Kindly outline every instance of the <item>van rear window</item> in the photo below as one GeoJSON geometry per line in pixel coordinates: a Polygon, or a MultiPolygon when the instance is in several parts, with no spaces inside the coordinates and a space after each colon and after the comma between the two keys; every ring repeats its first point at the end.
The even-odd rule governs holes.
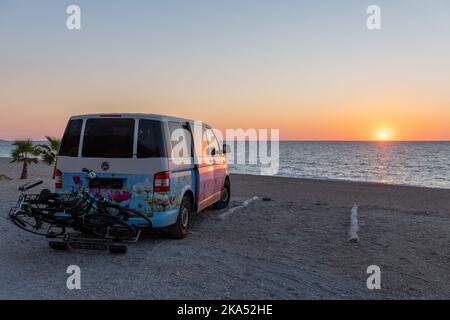
{"type": "Polygon", "coordinates": [[[83,157],[94,158],[133,158],[133,153],[134,119],[87,119],[85,127],[82,154],[83,157]]]}
{"type": "Polygon", "coordinates": [[[78,156],[79,145],[81,133],[82,125],[82,119],[76,120],[70,120],[65,131],[61,144],[59,155],[61,156],[74,157],[78,156]]]}

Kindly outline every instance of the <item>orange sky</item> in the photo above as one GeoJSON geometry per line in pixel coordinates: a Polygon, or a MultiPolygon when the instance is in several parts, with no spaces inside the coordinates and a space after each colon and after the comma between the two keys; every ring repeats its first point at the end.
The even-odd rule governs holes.
{"type": "Polygon", "coordinates": [[[415,108],[413,113],[409,107],[395,108],[385,103],[385,107],[360,105],[352,107],[342,107],[336,106],[326,113],[307,106],[294,106],[286,111],[273,113],[270,107],[257,107],[262,112],[257,116],[243,107],[241,112],[237,106],[225,107],[221,103],[212,106],[209,110],[228,110],[224,112],[206,112],[207,108],[192,112],[188,110],[192,107],[186,106],[186,110],[178,111],[175,107],[165,106],[161,107],[153,106],[151,108],[139,107],[124,108],[120,106],[86,107],[82,110],[69,106],[48,108],[45,115],[38,111],[26,111],[20,108],[12,108],[8,113],[7,117],[0,119],[1,131],[1,138],[5,139],[28,138],[41,139],[46,135],[61,136],[69,116],[81,113],[114,112],[129,112],[160,113],[203,120],[222,130],[230,128],[280,129],[280,139],[285,140],[378,140],[381,134],[387,134],[388,140],[450,140],[450,110],[436,108],[437,116],[424,106],[415,108]],[[21,120],[8,121],[8,118],[21,120]]]}
{"type": "Polygon", "coordinates": [[[368,31],[365,25],[367,3],[349,1],[325,3],[304,1],[245,1],[200,1],[195,5],[183,1],[163,2],[139,2],[132,6],[116,5],[106,9],[98,2],[80,0],[79,4],[86,17],[81,31],[68,31],[65,27],[65,8],[50,1],[43,0],[38,3],[0,2],[0,37],[2,41],[0,53],[0,139],[43,139],[44,135],[60,136],[70,115],[90,113],[123,112],[158,113],[203,120],[220,129],[231,128],[280,129],[281,140],[378,140],[383,133],[391,140],[450,140],[450,41],[450,5],[447,1],[435,0],[432,7],[421,1],[409,1],[407,14],[398,1],[383,2],[382,11],[386,16],[382,31],[368,31]]]}

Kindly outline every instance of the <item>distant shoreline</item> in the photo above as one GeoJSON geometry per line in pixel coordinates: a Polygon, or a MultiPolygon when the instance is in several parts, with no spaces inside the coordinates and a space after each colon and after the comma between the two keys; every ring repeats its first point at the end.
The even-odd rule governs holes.
{"type": "MultiPolygon", "coordinates": [[[[0,139],[0,143],[3,142],[10,143],[14,143],[16,141],[22,141],[26,139],[9,140],[4,140],[0,139]]],[[[37,143],[44,143],[48,141],[44,140],[31,140],[32,142],[37,143]]]]}
{"type": "MultiPolygon", "coordinates": [[[[386,187],[424,189],[438,190],[449,191],[450,188],[437,187],[427,186],[423,186],[408,184],[395,183],[391,183],[372,181],[352,180],[346,179],[312,178],[308,178],[296,176],[280,175],[275,175],[271,176],[267,175],[261,175],[249,173],[238,173],[231,171],[231,176],[244,176],[280,179],[281,180],[283,179],[297,181],[308,183],[331,183],[342,184],[340,183],[358,185],[370,187],[370,186],[381,187],[386,187]]],[[[9,163],[12,158],[8,157],[0,157],[0,163],[9,163]]],[[[0,171],[0,175],[5,173],[0,171]]],[[[33,166],[31,165],[31,171],[33,166]]]]}
{"type": "MultiPolygon", "coordinates": [[[[384,140],[386,141],[378,140],[279,140],[279,142],[310,142],[315,143],[313,142],[322,143],[361,143],[450,143],[450,140],[384,140]]],[[[18,140],[23,140],[25,139],[6,140],[0,139],[0,142],[4,142],[11,143],[18,140]]],[[[257,142],[260,140],[237,140],[235,142],[257,142]]],[[[32,140],[34,142],[46,142],[46,140],[32,140]]],[[[259,141],[265,141],[264,139],[259,141]]],[[[266,140],[269,141],[271,140],[266,140]]]]}

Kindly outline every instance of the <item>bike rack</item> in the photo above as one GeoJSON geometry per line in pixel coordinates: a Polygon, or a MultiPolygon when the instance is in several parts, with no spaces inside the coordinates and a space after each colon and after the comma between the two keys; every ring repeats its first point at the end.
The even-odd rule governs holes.
{"type": "Polygon", "coordinates": [[[115,241],[89,237],[83,234],[79,233],[68,233],[63,236],[60,241],[49,241],[49,246],[56,250],[78,249],[93,250],[97,250],[104,251],[108,250],[112,253],[126,253],[127,249],[127,244],[137,243],[141,234],[141,230],[138,230],[137,235],[132,239],[126,241],[120,242],[115,241]]]}
{"type": "MultiPolygon", "coordinates": [[[[66,213],[66,207],[61,208],[50,204],[40,199],[42,194],[25,194],[26,191],[42,183],[42,181],[31,185],[27,184],[20,188],[21,194],[16,204],[9,211],[8,216],[14,224],[26,231],[46,237],[49,241],[49,246],[56,250],[80,249],[97,250],[108,250],[112,253],[127,253],[127,244],[135,243],[139,240],[142,230],[138,227],[133,227],[137,232],[133,238],[126,240],[120,240],[108,239],[109,233],[104,237],[86,234],[86,230],[81,229],[75,227],[71,233],[66,233],[66,228],[73,228],[70,224],[65,225],[63,220],[67,217],[59,217],[59,213],[66,213]],[[41,217],[41,215],[50,215],[49,217],[41,217]],[[59,218],[63,219],[59,222],[59,218]],[[58,219],[55,218],[58,214],[58,219]],[[50,216],[53,220],[49,219],[50,216]]],[[[69,213],[68,218],[72,217],[69,213]]],[[[73,209],[73,206],[68,209],[73,209]]]]}

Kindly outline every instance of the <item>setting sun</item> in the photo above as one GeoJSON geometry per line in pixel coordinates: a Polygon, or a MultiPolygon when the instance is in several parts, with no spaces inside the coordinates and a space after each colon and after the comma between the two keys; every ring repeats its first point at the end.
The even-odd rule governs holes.
{"type": "Polygon", "coordinates": [[[379,136],[379,140],[387,140],[388,138],[388,134],[386,133],[380,133],[379,136]]]}
{"type": "Polygon", "coordinates": [[[385,127],[381,127],[375,131],[373,136],[375,141],[391,141],[393,138],[393,131],[389,128],[385,127]]]}

